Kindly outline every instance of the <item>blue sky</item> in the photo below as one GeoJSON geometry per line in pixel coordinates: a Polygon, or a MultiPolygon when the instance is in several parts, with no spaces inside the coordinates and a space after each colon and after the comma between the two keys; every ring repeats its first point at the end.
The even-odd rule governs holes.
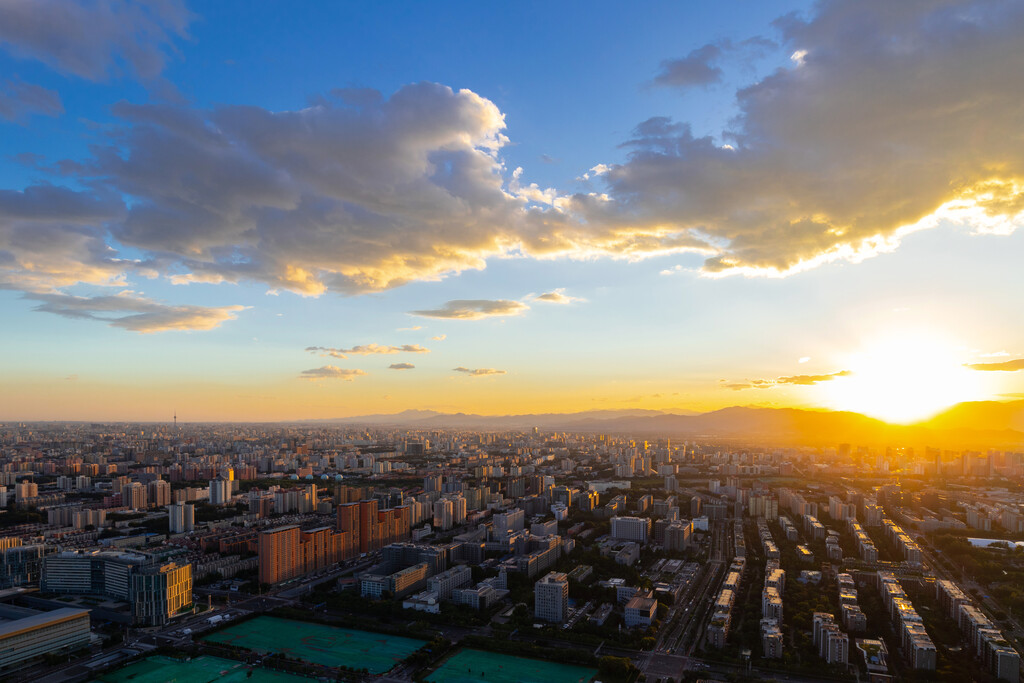
{"type": "MultiPolygon", "coordinates": [[[[795,2],[659,3],[625,11],[620,3],[207,3],[12,1],[0,16],[0,183],[1,419],[156,419],[172,404],[200,419],[291,419],[427,408],[489,413],[631,408],[706,410],[736,404],[872,409],[871,397],[895,388],[862,380],[904,352],[933,364],[899,386],[940,378],[943,401],[1008,398],[1024,390],[1018,371],[978,372],[965,365],[1023,357],[1019,222],[1024,180],[1012,138],[1021,122],[1012,87],[1024,14],[1008,2],[795,2]],[[429,348],[430,352],[321,354],[306,347],[350,348],[370,344],[429,348]],[[444,311],[467,307],[469,319],[453,319],[444,311]]],[[[902,389],[912,412],[874,410],[881,417],[909,420],[943,407],[918,390],[902,389]]]]}

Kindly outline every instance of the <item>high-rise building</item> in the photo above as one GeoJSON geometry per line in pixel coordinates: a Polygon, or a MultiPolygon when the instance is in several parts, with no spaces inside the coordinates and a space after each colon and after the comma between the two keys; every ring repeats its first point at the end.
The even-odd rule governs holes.
{"type": "Polygon", "coordinates": [[[146,486],[139,482],[129,482],[121,488],[122,504],[134,510],[145,510],[148,506],[148,499],[146,486]]]}
{"type": "Polygon", "coordinates": [[[154,507],[165,507],[171,503],[171,486],[169,482],[159,479],[149,483],[148,488],[148,505],[154,507]]]}
{"type": "Polygon", "coordinates": [[[557,572],[551,572],[535,583],[535,618],[551,623],[564,623],[568,613],[568,574],[557,572]]]}
{"type": "Polygon", "coordinates": [[[209,501],[211,505],[224,505],[230,502],[232,495],[231,480],[217,478],[209,481],[209,501]]]}
{"type": "Polygon", "coordinates": [[[15,500],[20,503],[27,498],[34,498],[38,496],[38,485],[33,482],[27,480],[23,480],[15,485],[15,500]]]}
{"type": "Polygon", "coordinates": [[[433,526],[443,531],[452,529],[454,525],[454,505],[452,500],[446,498],[434,502],[434,509],[433,526]]]}
{"type": "Polygon", "coordinates": [[[168,506],[169,521],[169,525],[171,533],[186,533],[194,530],[194,505],[189,503],[180,502],[173,505],[168,506]]]}
{"type": "Polygon", "coordinates": [[[262,532],[259,536],[258,543],[259,569],[258,574],[260,583],[275,584],[298,576],[300,544],[300,534],[298,526],[290,525],[262,532]]]}
{"type": "Polygon", "coordinates": [[[276,584],[333,565],[346,557],[347,550],[350,546],[348,534],[325,527],[303,530],[294,524],[262,532],[258,538],[259,568],[259,579],[261,583],[276,584]]]}

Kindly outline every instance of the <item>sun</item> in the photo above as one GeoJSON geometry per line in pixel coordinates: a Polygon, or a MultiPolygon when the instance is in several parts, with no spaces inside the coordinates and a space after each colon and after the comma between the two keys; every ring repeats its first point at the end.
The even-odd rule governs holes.
{"type": "Polygon", "coordinates": [[[826,403],[832,408],[857,412],[893,423],[906,424],[926,419],[959,402],[975,400],[982,395],[981,383],[977,373],[965,367],[956,346],[932,334],[920,332],[901,332],[878,338],[866,344],[862,350],[848,357],[844,366],[851,374],[823,385],[826,403]]]}

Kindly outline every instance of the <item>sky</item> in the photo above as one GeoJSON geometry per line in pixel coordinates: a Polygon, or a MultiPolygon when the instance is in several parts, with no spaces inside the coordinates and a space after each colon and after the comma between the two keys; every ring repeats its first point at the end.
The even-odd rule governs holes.
{"type": "Polygon", "coordinates": [[[1024,399],[1024,125],[1024,4],[1010,0],[831,0],[820,2],[649,2],[625,12],[621,3],[332,3],[85,0],[0,0],[0,420],[170,420],[294,420],[426,409],[487,414],[637,409],[701,412],[736,405],[854,410],[899,423],[921,419],[959,401],[1024,399]]]}

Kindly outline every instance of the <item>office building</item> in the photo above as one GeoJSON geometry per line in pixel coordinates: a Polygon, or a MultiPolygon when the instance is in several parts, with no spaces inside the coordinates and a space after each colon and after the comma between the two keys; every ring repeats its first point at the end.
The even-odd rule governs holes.
{"type": "Polygon", "coordinates": [[[89,611],[83,609],[63,608],[47,612],[15,606],[2,602],[0,606],[0,678],[6,672],[12,673],[49,654],[74,652],[88,647],[90,640],[90,624],[89,611]]]}
{"type": "Polygon", "coordinates": [[[551,623],[564,623],[568,615],[568,577],[565,573],[551,572],[535,583],[535,619],[551,623]]]}

